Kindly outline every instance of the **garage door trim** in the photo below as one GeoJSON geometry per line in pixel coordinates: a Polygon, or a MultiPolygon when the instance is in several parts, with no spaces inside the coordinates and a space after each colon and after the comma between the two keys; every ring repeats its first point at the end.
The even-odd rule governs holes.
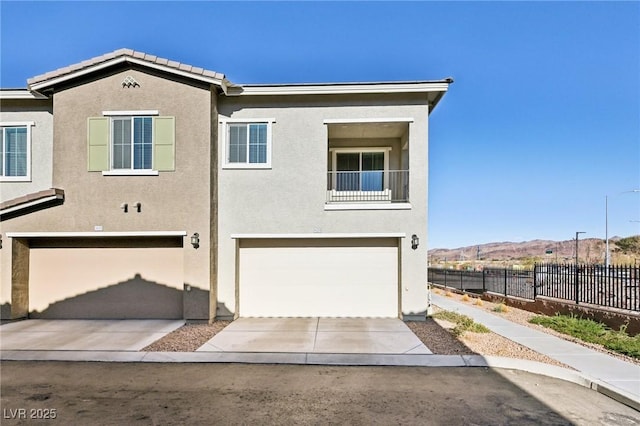
{"type": "Polygon", "coordinates": [[[187,231],[140,231],[118,232],[111,232],[96,231],[92,232],[10,232],[6,233],[8,238],[72,238],[111,237],[178,237],[187,235],[187,231]]]}
{"type": "Polygon", "coordinates": [[[232,234],[231,239],[301,239],[324,238],[334,239],[357,238],[406,238],[406,233],[304,233],[300,234],[232,234]]]}

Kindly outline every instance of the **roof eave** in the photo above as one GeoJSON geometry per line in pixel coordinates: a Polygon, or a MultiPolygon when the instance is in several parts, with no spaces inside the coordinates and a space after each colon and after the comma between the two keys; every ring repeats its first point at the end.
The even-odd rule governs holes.
{"type": "Polygon", "coordinates": [[[359,83],[293,84],[269,85],[239,85],[229,88],[228,96],[263,96],[286,95],[315,95],[348,94],[374,94],[397,93],[417,93],[446,92],[452,81],[450,78],[445,80],[416,82],[379,82],[369,83],[365,82],[359,83]]]}
{"type": "Polygon", "coordinates": [[[154,69],[164,72],[203,82],[220,86],[224,92],[226,85],[224,76],[220,78],[196,74],[160,64],[129,56],[120,56],[95,65],[65,74],[60,76],[33,82],[32,78],[28,83],[28,88],[32,91],[42,91],[68,81],[126,62],[127,62],[154,69]]]}
{"type": "Polygon", "coordinates": [[[24,99],[29,100],[37,100],[48,99],[48,97],[39,93],[31,91],[28,89],[10,89],[8,90],[0,90],[0,100],[22,100],[24,99]]]}
{"type": "Polygon", "coordinates": [[[57,188],[52,188],[38,192],[27,194],[23,196],[0,203],[0,221],[25,214],[45,208],[54,206],[64,202],[65,196],[64,190],[57,188]]]}

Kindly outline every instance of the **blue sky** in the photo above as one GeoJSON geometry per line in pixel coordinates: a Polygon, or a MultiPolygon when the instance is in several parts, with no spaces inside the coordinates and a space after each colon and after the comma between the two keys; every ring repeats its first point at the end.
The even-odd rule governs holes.
{"type": "Polygon", "coordinates": [[[640,193],[620,193],[640,188],[640,2],[281,2],[10,2],[0,2],[0,86],[6,88],[25,87],[28,78],[124,47],[221,72],[236,83],[329,82],[439,79],[451,76],[456,80],[430,119],[429,190],[429,248],[454,247],[497,241],[523,241],[535,239],[571,240],[576,231],[587,231],[581,238],[605,236],[605,195],[609,195],[609,236],[640,234],[640,193]]]}

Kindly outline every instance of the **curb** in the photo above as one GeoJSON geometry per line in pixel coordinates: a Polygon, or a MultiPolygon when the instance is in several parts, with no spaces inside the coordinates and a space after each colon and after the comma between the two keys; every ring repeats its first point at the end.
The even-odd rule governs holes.
{"type": "Polygon", "coordinates": [[[11,351],[0,351],[0,361],[53,361],[88,362],[137,362],[160,363],[226,363],[300,365],[365,366],[445,367],[478,367],[517,370],[570,382],[596,391],[640,412],[640,397],[603,381],[590,377],[583,373],[565,368],[533,361],[502,357],[474,355],[376,354],[287,353],[215,352],[148,352],[126,351],[11,351]]]}
{"type": "Polygon", "coordinates": [[[535,361],[522,360],[502,357],[484,356],[473,355],[468,357],[476,359],[469,362],[480,363],[475,366],[484,366],[489,367],[524,371],[574,383],[602,394],[634,409],[640,412],[640,396],[636,395],[583,373],[565,368],[542,363],[535,361]]]}
{"type": "Polygon", "coordinates": [[[611,398],[640,412],[640,399],[636,396],[630,393],[620,389],[607,383],[603,382],[599,380],[592,380],[590,388],[595,391],[611,398]]]}

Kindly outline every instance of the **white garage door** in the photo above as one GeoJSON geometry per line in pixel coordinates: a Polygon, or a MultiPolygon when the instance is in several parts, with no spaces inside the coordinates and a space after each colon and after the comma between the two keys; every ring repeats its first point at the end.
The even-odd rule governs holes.
{"type": "Polygon", "coordinates": [[[397,239],[323,239],[303,240],[289,239],[241,240],[239,255],[239,316],[247,317],[398,317],[398,256],[397,239]]]}
{"type": "Polygon", "coordinates": [[[29,273],[29,309],[31,318],[70,319],[177,319],[183,317],[183,249],[178,247],[112,248],[66,248],[32,248],[30,252],[29,273]]]}

